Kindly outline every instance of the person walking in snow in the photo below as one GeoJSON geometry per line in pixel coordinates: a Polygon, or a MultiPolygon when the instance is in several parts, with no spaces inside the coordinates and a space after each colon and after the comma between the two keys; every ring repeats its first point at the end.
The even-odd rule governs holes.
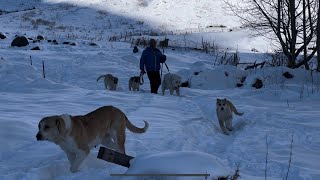
{"type": "Polygon", "coordinates": [[[157,94],[159,86],[161,85],[160,68],[161,70],[160,63],[165,63],[166,59],[166,56],[161,53],[161,52],[156,46],[157,43],[155,39],[150,39],[149,45],[143,52],[140,59],[140,66],[141,74],[147,73],[148,77],[150,81],[151,93],[157,94]]]}

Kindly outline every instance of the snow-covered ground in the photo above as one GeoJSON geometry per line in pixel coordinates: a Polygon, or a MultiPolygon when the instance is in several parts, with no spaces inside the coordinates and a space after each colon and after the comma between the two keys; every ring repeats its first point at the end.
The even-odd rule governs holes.
{"type": "Polygon", "coordinates": [[[243,40],[247,36],[244,30],[228,32],[228,28],[238,28],[237,22],[229,21],[229,16],[223,14],[220,1],[141,1],[115,1],[110,0],[80,1],[53,0],[41,1],[8,1],[0,4],[0,9],[8,11],[36,6],[36,10],[0,15],[0,32],[4,32],[8,39],[0,40],[0,98],[1,105],[0,130],[0,179],[114,179],[108,174],[127,173],[190,173],[190,171],[206,171],[197,173],[211,173],[211,178],[224,171],[231,173],[239,166],[241,179],[265,179],[266,136],[268,136],[268,162],[267,173],[268,179],[284,179],[287,173],[292,133],[293,138],[292,161],[288,179],[320,180],[320,122],[320,74],[313,72],[313,79],[308,71],[301,70],[291,70],[284,67],[243,71],[230,66],[214,66],[214,57],[200,52],[189,52],[166,49],[167,63],[171,72],[181,75],[185,81],[192,76],[192,88],[182,88],[180,97],[175,96],[150,94],[147,76],[140,92],[132,92],[127,89],[129,76],[139,75],[138,65],[141,52],[133,54],[129,43],[107,42],[109,36],[130,26],[128,22],[145,21],[143,28],[161,28],[165,21],[167,30],[180,30],[199,27],[194,22],[199,22],[201,32],[190,34],[189,38],[201,41],[201,37],[207,36],[222,46],[235,48],[239,45],[241,59],[245,61],[261,61],[263,54],[250,52],[250,48],[266,48],[267,44],[259,39],[243,40]],[[45,116],[68,113],[74,115],[84,114],[106,105],[113,105],[123,110],[131,122],[139,127],[143,126],[143,120],[149,121],[150,126],[146,134],[133,134],[127,130],[126,147],[127,154],[137,157],[129,170],[96,158],[98,149],[92,149],[90,154],[81,167],[79,173],[69,173],[69,163],[65,154],[58,146],[48,142],[37,142],[35,136],[38,130],[38,121],[45,116]],[[216,98],[227,98],[232,101],[240,112],[244,112],[244,116],[234,116],[234,130],[230,136],[222,135],[216,116],[216,98]],[[29,38],[41,34],[50,39],[57,39],[60,44],[56,45],[44,41],[21,48],[8,47],[15,35],[25,33],[29,38]],[[119,77],[119,86],[117,91],[106,91],[102,82],[95,82],[98,75],[109,73],[119,77]],[[32,19],[42,18],[56,23],[51,27],[44,25],[33,27],[32,19]],[[216,29],[209,33],[204,33],[205,27],[210,25],[224,25],[228,27],[223,31],[216,29]],[[260,78],[265,84],[264,88],[258,90],[251,87],[256,78],[260,78]],[[234,87],[243,76],[247,77],[242,88],[234,87]],[[294,75],[293,79],[287,80],[281,75],[287,71],[294,75]],[[77,46],[61,45],[63,41],[75,42],[77,46]],[[42,60],[45,64],[46,78],[42,78],[42,60]],[[29,51],[36,45],[40,45],[41,51],[29,51]],[[88,42],[95,42],[99,46],[89,46],[88,42]],[[34,65],[30,66],[30,55],[34,65]],[[74,4],[53,4],[57,2],[74,4]]]}

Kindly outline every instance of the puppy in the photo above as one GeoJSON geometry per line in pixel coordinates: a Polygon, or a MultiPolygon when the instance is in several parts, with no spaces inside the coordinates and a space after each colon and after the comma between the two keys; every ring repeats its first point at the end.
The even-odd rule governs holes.
{"type": "Polygon", "coordinates": [[[71,165],[70,170],[72,172],[77,172],[81,164],[87,156],[92,148],[100,144],[125,154],[125,131],[127,127],[132,133],[145,133],[149,126],[148,123],[144,120],[145,126],[142,128],[138,128],[132,124],[121,110],[112,106],[105,106],[85,115],[75,116],[64,114],[65,115],[44,117],[38,124],[39,131],[36,136],[37,140],[40,141],[46,140],[54,143],[60,146],[62,150],[64,150],[71,165]]]}
{"type": "Polygon", "coordinates": [[[231,102],[226,99],[217,99],[216,104],[216,111],[219,122],[219,124],[224,134],[229,135],[229,132],[226,130],[232,131],[233,129],[232,124],[233,112],[237,115],[242,116],[243,114],[244,113],[239,113],[235,107],[231,102]]]}
{"type": "Polygon", "coordinates": [[[134,77],[130,77],[129,82],[129,88],[130,92],[132,88],[133,91],[137,91],[135,90],[139,91],[140,85],[140,77],[138,76],[132,76],[134,77]]]}
{"type": "Polygon", "coordinates": [[[102,75],[97,78],[97,80],[98,82],[100,78],[104,77],[104,80],[105,88],[111,90],[116,90],[118,82],[118,78],[110,74],[105,74],[107,75],[102,75]]]}
{"type": "Polygon", "coordinates": [[[173,95],[173,91],[175,90],[177,95],[180,96],[180,92],[181,78],[179,75],[171,73],[167,73],[163,78],[162,85],[162,94],[164,95],[165,90],[168,89],[169,89],[171,95],[173,95]]]}

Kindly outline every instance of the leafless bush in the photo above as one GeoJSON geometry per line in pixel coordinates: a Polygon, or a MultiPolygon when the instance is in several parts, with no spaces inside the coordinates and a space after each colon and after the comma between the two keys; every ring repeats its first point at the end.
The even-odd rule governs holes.
{"type": "Polygon", "coordinates": [[[39,18],[35,20],[32,19],[31,21],[31,25],[32,24],[34,28],[36,28],[40,26],[47,26],[51,28],[52,28],[54,27],[56,23],[52,21],[47,20],[39,18]]]}
{"type": "Polygon", "coordinates": [[[21,17],[22,19],[22,21],[26,22],[27,21],[31,21],[32,20],[32,16],[33,18],[36,14],[36,12],[34,11],[28,11],[30,12],[23,13],[21,17]]]}
{"type": "Polygon", "coordinates": [[[219,56],[216,57],[216,59],[216,60],[215,64],[218,65],[230,65],[237,66],[237,65],[240,61],[239,52],[237,51],[234,53],[230,53],[226,52],[221,56],[220,57],[220,58],[221,59],[217,59],[218,57],[219,58],[219,56]]]}
{"type": "Polygon", "coordinates": [[[273,52],[275,53],[268,53],[267,55],[271,57],[271,61],[269,63],[270,66],[286,66],[288,62],[288,60],[284,53],[281,51],[276,50],[276,51],[273,52]]]}
{"type": "Polygon", "coordinates": [[[97,12],[99,15],[106,16],[108,15],[108,12],[104,10],[98,10],[97,12]]]}

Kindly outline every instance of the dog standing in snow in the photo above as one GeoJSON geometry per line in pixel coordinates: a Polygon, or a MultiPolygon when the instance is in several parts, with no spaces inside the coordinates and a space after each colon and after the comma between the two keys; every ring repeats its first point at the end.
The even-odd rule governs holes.
{"type": "Polygon", "coordinates": [[[162,94],[163,96],[166,89],[169,89],[171,95],[173,95],[174,89],[176,92],[177,96],[180,96],[180,92],[181,78],[179,75],[171,73],[167,73],[163,78],[162,85],[162,94]]]}
{"type": "Polygon", "coordinates": [[[132,76],[134,77],[130,77],[129,82],[129,89],[131,92],[131,90],[135,91],[139,91],[140,87],[140,76],[132,76]]]}
{"type": "Polygon", "coordinates": [[[76,172],[93,147],[100,144],[115,150],[121,153],[125,154],[125,131],[127,127],[132,133],[144,133],[148,128],[148,123],[144,120],[145,126],[142,128],[138,128],[132,124],[121,110],[112,106],[105,106],[85,115],[75,116],[64,114],[65,115],[44,117],[38,124],[39,131],[36,136],[37,140],[40,141],[46,140],[54,143],[60,146],[62,150],[64,150],[71,165],[70,170],[72,172],[76,172]]]}
{"type": "Polygon", "coordinates": [[[102,75],[97,78],[97,81],[99,81],[99,79],[104,77],[104,84],[106,89],[112,90],[116,90],[118,82],[118,78],[110,74],[105,74],[107,75],[102,75]]]}
{"type": "Polygon", "coordinates": [[[233,129],[232,124],[233,112],[237,115],[242,116],[243,114],[244,113],[239,113],[235,107],[229,100],[225,99],[217,99],[216,104],[216,111],[219,122],[219,124],[224,134],[229,135],[228,129],[230,131],[234,130],[233,129]]]}

